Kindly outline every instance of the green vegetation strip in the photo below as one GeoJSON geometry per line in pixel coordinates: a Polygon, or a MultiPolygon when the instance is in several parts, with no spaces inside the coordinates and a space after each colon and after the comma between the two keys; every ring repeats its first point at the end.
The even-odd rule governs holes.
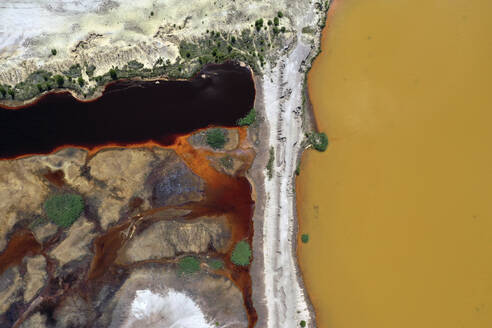
{"type": "Polygon", "coordinates": [[[250,263],[252,254],[250,246],[246,241],[241,241],[236,244],[231,256],[231,261],[235,264],[239,266],[248,266],[250,263]]]}
{"type": "Polygon", "coordinates": [[[266,167],[267,171],[268,178],[271,179],[273,176],[273,167],[275,155],[274,153],[274,149],[275,148],[271,147],[269,153],[270,155],[269,160],[266,167]]]}
{"type": "Polygon", "coordinates": [[[60,194],[54,195],[47,199],[44,204],[44,209],[48,218],[52,220],[56,224],[61,227],[66,228],[72,225],[73,222],[78,219],[82,212],[84,208],[84,201],[80,195],[72,194],[60,194]]]}
{"type": "Polygon", "coordinates": [[[254,123],[256,119],[256,112],[254,108],[252,108],[248,114],[245,117],[241,118],[237,121],[237,125],[240,126],[248,126],[254,123]]]}

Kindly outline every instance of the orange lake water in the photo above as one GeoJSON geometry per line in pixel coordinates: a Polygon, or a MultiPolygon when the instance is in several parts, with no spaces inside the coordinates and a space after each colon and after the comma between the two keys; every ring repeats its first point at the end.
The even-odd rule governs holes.
{"type": "Polygon", "coordinates": [[[310,234],[309,243],[299,244],[298,255],[306,286],[316,311],[318,328],[469,328],[492,327],[492,0],[434,0],[420,1],[398,0],[334,0],[322,38],[322,51],[308,76],[308,86],[319,129],[327,133],[331,143],[325,153],[305,151],[297,183],[300,232],[310,234]]]}

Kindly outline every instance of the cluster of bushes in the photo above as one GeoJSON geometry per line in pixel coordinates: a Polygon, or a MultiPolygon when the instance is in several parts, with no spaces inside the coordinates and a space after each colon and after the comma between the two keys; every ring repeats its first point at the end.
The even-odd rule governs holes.
{"type": "Polygon", "coordinates": [[[76,221],[83,211],[84,209],[84,203],[83,199],[80,195],[68,193],[58,194],[53,195],[46,200],[44,204],[44,209],[47,217],[60,227],[67,228],[71,226],[74,221],[76,221]]]}
{"type": "Polygon", "coordinates": [[[318,151],[323,152],[327,149],[328,143],[328,139],[325,133],[323,132],[320,133],[316,132],[312,132],[306,135],[308,140],[308,141],[311,147],[318,151]]]}

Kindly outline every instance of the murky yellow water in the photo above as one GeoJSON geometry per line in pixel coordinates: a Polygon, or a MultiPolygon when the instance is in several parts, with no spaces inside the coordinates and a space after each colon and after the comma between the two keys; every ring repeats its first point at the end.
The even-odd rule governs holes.
{"type": "Polygon", "coordinates": [[[492,327],[492,1],[480,0],[338,0],[323,36],[323,53],[317,59],[309,76],[309,87],[320,129],[327,133],[331,142],[328,151],[322,154],[310,151],[304,155],[298,189],[301,233],[310,233],[310,242],[300,246],[299,256],[306,283],[317,313],[319,328],[464,328],[492,327]]]}

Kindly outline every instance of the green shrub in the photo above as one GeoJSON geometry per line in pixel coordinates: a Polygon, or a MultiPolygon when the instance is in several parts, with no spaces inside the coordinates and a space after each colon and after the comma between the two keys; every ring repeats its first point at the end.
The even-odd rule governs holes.
{"type": "Polygon", "coordinates": [[[267,164],[267,174],[269,179],[271,179],[273,177],[273,173],[274,155],[274,151],[273,147],[271,147],[269,153],[270,151],[270,155],[269,160],[267,164]]]}
{"type": "Polygon", "coordinates": [[[114,80],[118,79],[117,78],[117,74],[115,69],[113,68],[112,67],[109,71],[110,77],[114,80]]]}
{"type": "Polygon", "coordinates": [[[181,274],[192,274],[198,272],[200,269],[200,263],[195,257],[191,256],[187,256],[179,260],[178,266],[179,266],[178,272],[181,274]]]}
{"type": "Polygon", "coordinates": [[[300,323],[300,327],[306,327],[306,321],[305,320],[301,320],[300,323]]]}
{"type": "Polygon", "coordinates": [[[15,97],[15,90],[11,88],[9,88],[7,92],[12,98],[13,100],[15,97]]]}
{"type": "Polygon", "coordinates": [[[244,117],[240,119],[237,121],[237,125],[242,126],[250,125],[255,121],[256,117],[256,112],[254,108],[252,108],[248,114],[244,117]]]}
{"type": "Polygon", "coordinates": [[[302,234],[301,239],[302,243],[307,243],[309,240],[309,235],[307,234],[302,234]]]}
{"type": "Polygon", "coordinates": [[[308,139],[308,141],[312,147],[318,151],[323,152],[327,149],[328,143],[328,139],[325,133],[323,132],[320,133],[316,132],[311,132],[311,133],[307,135],[308,139]]]}
{"type": "Polygon", "coordinates": [[[279,25],[279,18],[277,17],[275,17],[273,23],[274,21],[274,25],[277,26],[279,25]]]}
{"type": "Polygon", "coordinates": [[[58,87],[62,87],[64,83],[64,77],[60,75],[55,75],[54,77],[56,84],[57,82],[58,87]]]}
{"type": "Polygon", "coordinates": [[[53,222],[59,226],[66,228],[70,226],[81,214],[84,208],[84,203],[82,198],[80,195],[65,193],[67,194],[60,194],[54,195],[47,199],[44,204],[44,209],[46,214],[53,222]]]}
{"type": "Polygon", "coordinates": [[[283,16],[283,14],[280,10],[277,14],[278,18],[282,18],[283,16]]]}
{"type": "Polygon", "coordinates": [[[210,263],[208,263],[211,268],[215,270],[223,269],[224,267],[224,262],[222,260],[218,259],[213,259],[208,262],[210,263]]]}
{"type": "Polygon", "coordinates": [[[83,78],[81,77],[79,77],[77,81],[78,81],[78,84],[82,87],[83,87],[85,82],[83,78]]]}
{"type": "Polygon", "coordinates": [[[0,92],[3,98],[4,97],[5,97],[7,93],[6,89],[4,87],[0,86],[0,92]]]}
{"type": "Polygon", "coordinates": [[[209,129],[206,133],[206,143],[214,149],[219,149],[223,148],[226,142],[226,139],[224,131],[220,129],[216,128],[217,129],[209,129]]]}
{"type": "Polygon", "coordinates": [[[51,54],[54,56],[58,55],[57,54],[57,50],[55,49],[51,49],[51,54]]]}
{"type": "Polygon", "coordinates": [[[239,241],[235,246],[231,256],[231,261],[235,264],[241,266],[248,266],[250,263],[252,254],[250,246],[246,241],[239,241]]]}

